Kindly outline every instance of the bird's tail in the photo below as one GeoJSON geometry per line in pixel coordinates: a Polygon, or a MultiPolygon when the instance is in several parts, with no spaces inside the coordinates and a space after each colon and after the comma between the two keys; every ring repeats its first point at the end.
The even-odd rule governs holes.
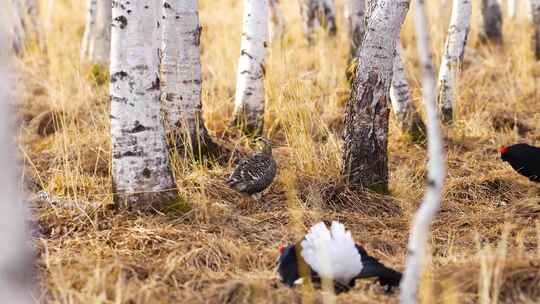
{"type": "Polygon", "coordinates": [[[301,255],[309,266],[322,277],[331,278],[335,280],[346,284],[361,272],[362,268],[361,256],[356,249],[356,246],[349,231],[346,231],[345,227],[340,222],[333,222],[329,231],[324,223],[320,222],[312,227],[301,243],[302,250],[301,255]]]}
{"type": "Polygon", "coordinates": [[[378,278],[380,284],[384,286],[393,287],[398,287],[400,283],[402,277],[402,273],[390,268],[385,266],[376,259],[366,254],[362,254],[362,258],[363,268],[360,274],[355,278],[378,278]]]}

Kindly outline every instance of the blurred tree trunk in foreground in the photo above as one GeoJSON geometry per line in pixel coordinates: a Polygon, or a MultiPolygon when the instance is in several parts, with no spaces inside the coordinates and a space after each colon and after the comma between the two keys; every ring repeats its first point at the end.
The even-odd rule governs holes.
{"type": "Polygon", "coordinates": [[[532,18],[534,29],[533,39],[534,51],[536,60],[540,60],[540,0],[530,0],[531,4],[532,18]]]}
{"type": "Polygon", "coordinates": [[[197,0],[163,0],[162,30],[161,51],[162,56],[161,67],[162,76],[161,85],[163,110],[165,117],[166,131],[171,131],[176,148],[193,157],[199,158],[215,152],[216,146],[210,137],[204,123],[201,98],[201,88],[202,80],[201,76],[200,43],[201,28],[199,21],[197,0]]]}
{"type": "Polygon", "coordinates": [[[463,59],[465,49],[470,26],[470,18],[472,10],[472,5],[470,0],[454,0],[451,19],[449,27],[448,34],[445,46],[445,51],[442,60],[439,72],[438,83],[439,88],[438,103],[441,116],[443,122],[448,123],[452,122],[453,118],[453,109],[454,99],[456,94],[459,76],[463,59]]]}
{"type": "Polygon", "coordinates": [[[286,21],[282,10],[280,6],[279,0],[269,0],[270,16],[271,26],[269,30],[270,32],[270,38],[272,41],[281,39],[285,33],[286,27],[286,21]]]}
{"type": "Polygon", "coordinates": [[[88,59],[90,52],[90,48],[91,42],[95,33],[96,28],[97,8],[97,0],[89,0],[87,1],[85,30],[83,35],[81,49],[81,59],[88,59]]]}
{"type": "Polygon", "coordinates": [[[365,33],[365,15],[366,5],[365,0],[347,0],[345,4],[345,17],[347,21],[348,27],[348,31],[350,42],[350,59],[358,57],[359,53],[360,46],[365,33]]]}
{"type": "Polygon", "coordinates": [[[316,27],[323,26],[328,32],[332,36],[337,33],[336,12],[334,0],[300,0],[300,6],[304,27],[304,32],[307,39],[310,44],[314,42],[314,32],[316,27]]]}
{"type": "Polygon", "coordinates": [[[380,192],[386,192],[388,188],[388,158],[387,154],[388,132],[389,98],[388,94],[391,84],[396,45],[401,27],[409,7],[409,0],[402,0],[398,1],[380,1],[374,4],[366,30],[366,34],[359,55],[359,62],[349,99],[346,107],[344,137],[343,166],[342,173],[345,183],[349,186],[355,188],[359,187],[371,189],[380,192]]]}
{"type": "Polygon", "coordinates": [[[502,29],[502,24],[503,22],[501,9],[498,0],[482,0],[481,5],[482,14],[483,20],[483,26],[482,30],[480,34],[480,39],[487,42],[502,43],[503,38],[502,29]]]}
{"type": "Polygon", "coordinates": [[[112,4],[111,0],[88,0],[87,7],[87,11],[85,29],[81,49],[81,57],[83,60],[87,60],[93,63],[108,64],[110,57],[111,31],[112,13],[112,4]]]}
{"type": "MultiPolygon", "coordinates": [[[[17,182],[21,180],[16,166],[18,162],[15,155],[16,151],[16,145],[12,129],[13,115],[9,112],[14,109],[10,106],[13,96],[12,87],[13,77],[9,62],[11,57],[11,49],[7,47],[1,47],[0,52],[0,163],[2,170],[0,177],[0,241],[0,288],[0,300],[4,303],[27,304],[36,302],[31,295],[33,287],[33,256],[29,243],[25,221],[27,214],[19,192],[20,186],[17,182]]],[[[8,22],[3,19],[0,28],[0,46],[8,45],[8,22]]]]}
{"type": "Polygon", "coordinates": [[[112,173],[114,200],[116,205],[123,208],[131,208],[145,210],[159,207],[168,202],[177,198],[176,186],[170,168],[163,124],[161,120],[160,88],[158,48],[158,32],[156,26],[158,22],[157,6],[138,1],[123,0],[114,2],[113,11],[112,38],[110,66],[111,123],[112,149],[112,173]]]}
{"type": "Polygon", "coordinates": [[[401,53],[402,53],[399,37],[396,42],[396,46],[393,69],[392,83],[390,89],[390,99],[394,114],[402,132],[410,137],[413,142],[423,141],[425,138],[425,126],[420,116],[412,99],[411,91],[401,53]]]}
{"type": "Polygon", "coordinates": [[[240,128],[246,134],[257,136],[261,134],[263,129],[263,125],[265,104],[265,90],[264,86],[265,64],[268,42],[268,11],[269,9],[267,0],[244,0],[243,29],[241,43],[241,52],[238,65],[235,104],[235,110],[233,124],[240,128]]]}
{"type": "Polygon", "coordinates": [[[400,304],[413,304],[417,302],[417,292],[421,276],[426,253],[426,246],[430,232],[430,226],[433,219],[440,207],[445,174],[445,164],[442,140],[436,103],[436,86],[434,73],[425,5],[423,0],[417,0],[415,19],[417,38],[417,45],[422,73],[422,93],[426,109],[427,119],[428,147],[428,176],[426,193],[422,203],[413,220],[409,240],[406,266],[400,286],[400,304]]]}

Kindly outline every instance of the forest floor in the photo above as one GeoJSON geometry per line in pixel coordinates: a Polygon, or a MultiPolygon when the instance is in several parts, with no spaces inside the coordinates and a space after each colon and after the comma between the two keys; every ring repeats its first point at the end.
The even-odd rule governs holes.
{"type": "MultiPolygon", "coordinates": [[[[310,226],[320,220],[340,220],[351,230],[356,241],[385,264],[403,270],[410,222],[423,196],[426,168],[425,147],[402,136],[393,117],[390,124],[389,156],[391,177],[389,195],[357,194],[343,190],[340,181],[343,112],[349,90],[345,77],[348,48],[347,33],[343,16],[343,1],[337,0],[339,31],[335,39],[320,33],[317,43],[310,47],[302,35],[298,2],[282,0],[289,30],[281,41],[272,42],[266,72],[267,107],[265,117],[265,134],[274,141],[279,170],[277,179],[258,203],[227,188],[224,181],[233,168],[232,159],[224,164],[193,162],[173,155],[174,169],[183,202],[163,212],[148,214],[111,211],[109,112],[107,72],[102,68],[82,63],[79,58],[80,43],[84,27],[84,0],[43,1],[42,21],[46,39],[46,52],[32,45],[17,63],[20,74],[18,116],[20,131],[18,137],[27,188],[37,228],[34,235],[43,294],[40,300],[51,303],[281,303],[322,301],[321,293],[289,289],[279,282],[274,270],[279,245],[299,240],[310,226]],[[53,199],[35,195],[45,190],[53,199]]],[[[504,45],[481,45],[478,38],[481,20],[476,1],[453,125],[444,127],[448,170],[442,208],[434,222],[430,246],[432,254],[419,291],[423,303],[531,303],[540,301],[540,187],[520,176],[498,158],[497,146],[521,142],[540,145],[540,63],[535,61],[531,48],[531,28],[522,8],[517,20],[504,20],[504,45]]],[[[202,0],[199,8],[202,26],[203,98],[206,124],[218,143],[249,152],[248,141],[228,126],[232,112],[241,28],[241,0],[202,0]]],[[[421,111],[418,62],[414,36],[413,5],[402,32],[404,54],[415,101],[421,111]]],[[[337,296],[338,303],[398,303],[398,291],[387,295],[375,282],[359,281],[351,292],[337,296]]],[[[450,11],[432,7],[430,16],[434,62],[438,67],[443,49],[450,11]]]]}

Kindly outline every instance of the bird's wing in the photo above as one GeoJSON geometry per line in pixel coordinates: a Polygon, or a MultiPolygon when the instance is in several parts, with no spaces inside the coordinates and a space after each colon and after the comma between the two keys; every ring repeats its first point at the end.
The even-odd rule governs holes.
{"type": "Polygon", "coordinates": [[[238,180],[247,185],[250,185],[258,182],[265,177],[269,169],[272,165],[272,159],[261,154],[256,154],[251,157],[246,159],[239,163],[230,178],[238,180]]]}
{"type": "Polygon", "coordinates": [[[345,228],[341,223],[333,221],[330,232],[322,221],[312,227],[302,243],[302,255],[307,264],[322,277],[331,278],[343,284],[347,284],[362,271],[362,260],[350,233],[345,228]]]}

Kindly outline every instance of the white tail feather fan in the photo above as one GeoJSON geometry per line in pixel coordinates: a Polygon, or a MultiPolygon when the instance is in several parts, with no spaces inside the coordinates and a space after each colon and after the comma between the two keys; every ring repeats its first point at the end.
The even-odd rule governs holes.
{"type": "Polygon", "coordinates": [[[350,232],[346,230],[343,224],[333,220],[330,232],[323,222],[314,225],[301,243],[302,249],[301,255],[309,266],[322,278],[330,278],[343,284],[347,284],[360,273],[363,267],[360,256],[350,232]]]}

